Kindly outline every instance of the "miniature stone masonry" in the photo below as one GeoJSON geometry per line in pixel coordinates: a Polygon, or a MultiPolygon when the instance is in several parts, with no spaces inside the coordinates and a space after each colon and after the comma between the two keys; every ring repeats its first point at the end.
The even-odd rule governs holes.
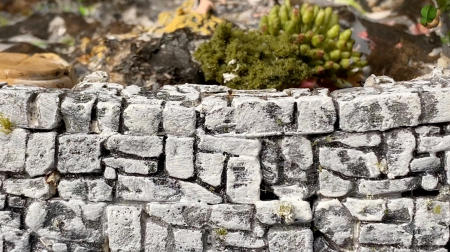
{"type": "Polygon", "coordinates": [[[123,87],[100,79],[86,80],[74,90],[55,90],[34,88],[4,87],[0,89],[0,111],[17,126],[10,134],[0,134],[0,251],[149,251],[396,251],[444,252],[449,248],[450,199],[450,78],[437,76],[426,79],[330,92],[322,89],[310,91],[305,89],[246,91],[231,90],[222,86],[192,85],[165,86],[156,92],[147,92],[136,86],[123,87]]]}

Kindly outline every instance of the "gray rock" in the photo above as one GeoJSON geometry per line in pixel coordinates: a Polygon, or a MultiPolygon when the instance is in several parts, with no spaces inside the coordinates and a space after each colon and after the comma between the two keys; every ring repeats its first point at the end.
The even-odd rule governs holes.
{"type": "Polygon", "coordinates": [[[6,194],[0,194],[0,210],[3,210],[5,208],[6,198],[6,194]]]}
{"type": "Polygon", "coordinates": [[[289,179],[299,179],[299,175],[302,171],[310,169],[313,163],[313,156],[311,142],[306,138],[302,136],[292,136],[288,137],[284,137],[281,142],[282,156],[284,160],[284,164],[283,167],[285,176],[289,179]]]}
{"type": "Polygon", "coordinates": [[[319,191],[318,191],[322,196],[334,198],[337,197],[342,197],[348,194],[353,188],[353,183],[352,181],[343,179],[338,176],[334,175],[332,172],[325,170],[321,170],[319,173],[319,191]]]}
{"type": "Polygon", "coordinates": [[[208,223],[211,213],[210,206],[204,203],[165,203],[156,202],[147,204],[146,211],[149,215],[149,216],[158,218],[168,224],[180,226],[201,228],[204,225],[208,223]]]}
{"type": "Polygon", "coordinates": [[[432,154],[428,157],[424,157],[418,158],[413,159],[410,164],[410,168],[411,172],[423,172],[434,171],[438,170],[441,164],[441,160],[436,155],[432,154]]]}
{"type": "Polygon", "coordinates": [[[46,133],[35,133],[30,135],[28,140],[27,149],[27,155],[25,171],[32,177],[40,176],[45,175],[55,169],[55,152],[56,132],[48,132],[46,133]]]}
{"type": "Polygon", "coordinates": [[[133,155],[146,158],[149,157],[158,157],[162,154],[163,150],[163,138],[156,136],[136,136],[118,135],[110,136],[106,142],[106,148],[111,151],[115,153],[121,153],[133,155]]]}
{"type": "Polygon", "coordinates": [[[373,200],[363,199],[351,198],[347,198],[343,204],[349,211],[354,217],[361,221],[382,221],[384,216],[386,212],[386,200],[380,199],[373,200]]]}
{"type": "Polygon", "coordinates": [[[6,117],[18,127],[28,127],[29,123],[28,113],[31,109],[30,106],[31,102],[30,102],[33,96],[33,92],[29,90],[25,89],[0,89],[0,113],[6,117]]]}
{"type": "Polygon", "coordinates": [[[5,134],[0,132],[0,165],[0,171],[6,172],[19,173],[23,171],[25,166],[26,147],[27,139],[29,134],[27,130],[19,129],[14,129],[11,133],[5,134]]]}
{"type": "Polygon", "coordinates": [[[89,180],[87,181],[88,193],[88,200],[93,202],[108,201],[112,201],[112,190],[113,188],[104,181],[106,180],[100,179],[92,179],[94,180],[89,180]]]}
{"type": "Polygon", "coordinates": [[[42,129],[47,129],[45,130],[53,129],[57,128],[60,124],[62,119],[60,109],[60,92],[52,92],[50,93],[40,93],[36,96],[35,103],[35,113],[31,114],[30,126],[33,128],[42,129]]]}
{"type": "Polygon", "coordinates": [[[68,248],[66,244],[62,243],[54,243],[52,246],[52,248],[53,252],[67,252],[68,250],[68,248]]]}
{"type": "Polygon", "coordinates": [[[268,230],[268,236],[269,250],[276,252],[312,252],[313,250],[313,233],[310,229],[290,228],[283,228],[275,227],[268,230]]]}
{"type": "Polygon", "coordinates": [[[186,179],[192,177],[194,174],[194,143],[195,139],[190,137],[181,137],[169,136],[166,141],[165,156],[166,154],[165,167],[166,171],[168,172],[169,176],[177,178],[186,179]]]}
{"type": "Polygon", "coordinates": [[[111,167],[105,167],[104,175],[105,179],[114,180],[117,178],[117,174],[115,169],[111,167]]]}
{"type": "Polygon", "coordinates": [[[5,181],[3,187],[6,193],[16,195],[24,196],[29,198],[40,199],[48,199],[52,197],[56,192],[54,187],[46,183],[45,178],[41,177],[42,178],[28,179],[9,179],[5,181]]]}
{"type": "Polygon", "coordinates": [[[334,133],[323,138],[326,143],[340,143],[348,146],[353,148],[366,147],[373,147],[378,146],[381,142],[381,135],[377,132],[354,133],[338,131],[334,133]]]}
{"type": "Polygon", "coordinates": [[[431,199],[419,198],[416,201],[416,209],[414,221],[414,239],[418,246],[443,246],[447,244],[449,240],[450,212],[450,202],[446,201],[439,201],[431,199]]]}
{"type": "Polygon", "coordinates": [[[227,173],[226,193],[232,203],[253,203],[259,201],[260,195],[260,185],[262,178],[259,160],[254,157],[242,156],[240,157],[231,157],[228,162],[227,173]]]}
{"type": "Polygon", "coordinates": [[[107,214],[108,227],[107,230],[109,241],[109,248],[113,251],[141,251],[141,226],[140,222],[142,210],[138,207],[126,206],[108,206],[106,210],[107,214]]]}
{"type": "Polygon", "coordinates": [[[197,153],[196,162],[197,169],[198,173],[198,177],[204,182],[212,186],[216,187],[221,185],[222,178],[222,174],[224,167],[225,157],[223,154],[215,153],[197,153]]]}
{"type": "Polygon", "coordinates": [[[115,97],[116,96],[110,97],[104,97],[100,96],[98,102],[96,106],[97,112],[97,117],[98,131],[101,133],[114,133],[119,131],[120,124],[121,108],[121,100],[115,97]]]}
{"type": "MultiPolygon", "coordinates": [[[[158,166],[158,162],[153,160],[139,160],[123,158],[110,157],[108,158],[104,158],[103,161],[106,167],[105,172],[105,176],[108,168],[113,169],[117,169],[130,174],[137,174],[148,175],[157,172],[158,166]]],[[[115,171],[112,175],[112,170],[107,172],[111,172],[111,177],[106,179],[116,179],[115,171]]]]}
{"type": "Polygon", "coordinates": [[[437,126],[419,126],[414,129],[417,134],[421,137],[428,136],[433,136],[440,135],[440,128],[437,126]]]}
{"type": "Polygon", "coordinates": [[[74,199],[85,200],[87,197],[88,191],[86,182],[82,179],[63,179],[59,182],[58,187],[59,196],[63,199],[74,199]]]}
{"type": "Polygon", "coordinates": [[[415,149],[415,145],[416,141],[414,136],[410,130],[406,129],[401,129],[390,131],[385,133],[384,136],[386,140],[386,148],[387,170],[387,174],[388,178],[392,179],[398,177],[407,175],[409,171],[409,165],[411,160],[413,156],[413,152],[415,149]]]}
{"type": "Polygon", "coordinates": [[[205,135],[199,135],[199,141],[198,146],[199,150],[209,152],[224,153],[222,152],[228,153],[232,155],[237,155],[258,156],[260,152],[261,148],[261,144],[259,140],[249,139],[244,139],[228,137],[220,137],[205,135]]]}
{"type": "Polygon", "coordinates": [[[360,194],[372,196],[375,195],[382,195],[395,193],[399,193],[413,190],[418,187],[419,183],[419,179],[416,177],[405,178],[392,180],[370,180],[360,179],[358,186],[358,191],[360,194]]]}
{"type": "Polygon", "coordinates": [[[450,150],[450,135],[445,135],[447,136],[437,136],[419,137],[418,140],[417,152],[420,153],[433,153],[445,151],[450,150]]]}
{"type": "Polygon", "coordinates": [[[107,205],[106,203],[88,203],[84,205],[82,205],[82,207],[83,219],[89,221],[100,221],[100,219],[102,216],[104,212],[104,210],[107,205]]]}
{"type": "Polygon", "coordinates": [[[264,182],[268,184],[274,184],[278,182],[280,178],[280,166],[279,168],[281,148],[279,145],[278,141],[270,139],[262,139],[262,148],[260,156],[261,160],[261,166],[263,178],[264,182]]]}
{"type": "Polygon", "coordinates": [[[145,238],[144,242],[145,252],[164,251],[166,248],[168,241],[168,228],[165,226],[160,225],[150,219],[146,221],[145,228],[146,226],[145,238]]]}
{"type": "Polygon", "coordinates": [[[264,239],[259,238],[248,232],[240,231],[234,232],[227,232],[227,233],[224,238],[223,243],[227,246],[238,247],[242,249],[240,250],[247,249],[258,249],[262,248],[266,246],[264,239]]]}
{"type": "Polygon", "coordinates": [[[340,90],[332,92],[332,95],[335,99],[339,113],[339,125],[342,130],[353,132],[363,132],[373,130],[379,130],[383,131],[388,129],[406,126],[414,126],[419,124],[419,117],[421,114],[421,104],[418,94],[406,91],[399,91],[390,93],[386,92],[378,93],[375,89],[365,88],[359,88],[361,89],[340,90]]]}
{"type": "Polygon", "coordinates": [[[408,247],[411,246],[413,237],[413,232],[408,224],[396,224],[374,223],[370,223],[368,224],[361,224],[360,230],[359,241],[362,244],[392,245],[400,245],[404,247],[408,247]]]}
{"type": "Polygon", "coordinates": [[[234,230],[251,230],[251,226],[253,215],[253,207],[250,205],[240,205],[224,204],[219,205],[215,205],[211,206],[211,214],[210,218],[211,226],[218,228],[222,228],[234,230]]]}
{"type": "Polygon", "coordinates": [[[201,230],[185,229],[180,229],[176,228],[173,230],[174,242],[174,251],[187,252],[202,252],[203,250],[203,243],[202,239],[203,235],[201,230]]]}
{"type": "Polygon", "coordinates": [[[196,112],[194,107],[183,107],[180,103],[176,102],[166,102],[163,112],[163,128],[166,134],[170,135],[179,136],[187,136],[187,137],[195,135],[196,123],[196,112]]]}
{"type": "Polygon", "coordinates": [[[101,172],[101,163],[100,159],[102,142],[104,141],[103,137],[97,135],[79,134],[73,134],[69,135],[60,135],[58,139],[59,143],[57,168],[60,173],[96,173],[101,172]]]}
{"type": "Polygon", "coordinates": [[[281,201],[275,200],[270,201],[260,201],[255,203],[256,213],[256,217],[260,222],[264,224],[273,225],[277,223],[281,223],[282,219],[286,224],[301,223],[309,223],[312,219],[312,214],[309,202],[300,200],[281,201]]]}
{"type": "Polygon", "coordinates": [[[429,191],[437,190],[438,188],[439,182],[439,178],[435,175],[429,174],[427,174],[421,177],[421,186],[424,190],[429,191]]]}
{"type": "Polygon", "coordinates": [[[444,88],[440,87],[438,88],[427,88],[421,92],[421,98],[423,111],[421,119],[421,123],[433,123],[450,122],[450,114],[448,110],[450,104],[449,100],[450,96],[450,88],[444,88]]]}
{"type": "Polygon", "coordinates": [[[280,198],[280,200],[301,199],[305,199],[309,197],[311,193],[311,191],[309,187],[301,183],[300,184],[286,185],[275,185],[270,187],[273,189],[274,194],[280,198]]]}
{"type": "Polygon", "coordinates": [[[193,202],[213,204],[218,204],[222,202],[222,198],[209,190],[195,183],[186,182],[182,181],[178,181],[179,184],[181,188],[181,191],[183,195],[180,200],[180,202],[193,202]]]}
{"type": "Polygon", "coordinates": [[[294,99],[289,97],[263,100],[255,97],[244,97],[235,97],[232,101],[232,106],[234,109],[234,120],[236,123],[236,133],[245,133],[249,134],[262,133],[273,133],[283,131],[285,127],[293,122],[294,112],[294,99]]]}
{"type": "Polygon", "coordinates": [[[228,107],[226,97],[209,96],[204,98],[201,103],[200,110],[205,119],[204,125],[206,129],[215,132],[222,132],[226,133],[231,131],[235,129],[236,124],[234,121],[234,107],[228,107]]]}
{"type": "Polygon", "coordinates": [[[367,153],[357,150],[341,148],[336,148],[322,147],[319,151],[319,160],[320,164],[323,168],[331,170],[340,173],[344,175],[353,177],[370,178],[375,178],[380,175],[379,162],[377,157],[374,152],[367,152],[367,153]]]}
{"type": "Polygon", "coordinates": [[[318,96],[303,96],[296,99],[297,108],[297,131],[306,134],[315,134],[332,132],[334,130],[334,126],[336,119],[336,111],[332,99],[326,95],[322,95],[318,96]]]}
{"type": "Polygon", "coordinates": [[[65,124],[66,132],[71,133],[86,133],[91,131],[91,122],[93,107],[96,100],[96,96],[92,94],[82,93],[67,93],[63,100],[61,104],[61,111],[63,118],[65,124]]]}
{"type": "Polygon", "coordinates": [[[155,135],[158,133],[159,125],[161,121],[162,113],[162,106],[161,108],[162,101],[153,100],[152,99],[153,103],[147,104],[129,104],[123,112],[123,123],[126,130],[125,134],[136,135],[155,135]]]}
{"type": "Polygon", "coordinates": [[[326,199],[318,201],[318,202],[314,209],[314,225],[322,234],[341,248],[351,248],[353,245],[353,218],[349,211],[336,199],[326,199]]]}
{"type": "Polygon", "coordinates": [[[21,224],[21,215],[18,213],[17,213],[10,211],[0,211],[0,226],[5,226],[13,228],[19,229],[21,224]]]}
{"type": "Polygon", "coordinates": [[[400,198],[396,199],[389,199],[387,202],[387,212],[386,212],[384,220],[390,222],[405,222],[410,223],[413,219],[414,211],[414,203],[413,199],[409,198],[400,198]]]}
{"type": "Polygon", "coordinates": [[[0,245],[2,245],[4,239],[4,245],[5,251],[15,252],[30,251],[30,232],[28,231],[20,230],[15,228],[11,228],[6,226],[0,226],[0,245]]]}

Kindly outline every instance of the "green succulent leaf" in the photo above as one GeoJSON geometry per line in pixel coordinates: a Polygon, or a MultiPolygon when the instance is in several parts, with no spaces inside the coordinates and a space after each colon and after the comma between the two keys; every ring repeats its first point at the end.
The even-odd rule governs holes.
{"type": "Polygon", "coordinates": [[[437,10],[434,6],[430,5],[425,5],[421,10],[421,21],[422,25],[426,25],[429,23],[430,23],[436,18],[437,14],[437,10]]]}

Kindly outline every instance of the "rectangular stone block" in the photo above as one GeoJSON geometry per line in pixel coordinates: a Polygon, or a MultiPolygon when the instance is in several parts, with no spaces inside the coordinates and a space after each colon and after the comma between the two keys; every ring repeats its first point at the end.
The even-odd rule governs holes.
{"type": "Polygon", "coordinates": [[[158,162],[154,160],[140,160],[123,158],[109,157],[103,159],[103,162],[107,168],[117,169],[126,173],[133,174],[138,174],[147,175],[152,174],[157,172],[158,166],[158,162]]]}
{"type": "Polygon", "coordinates": [[[11,133],[7,134],[0,132],[0,171],[8,172],[19,173],[23,171],[25,166],[26,146],[29,133],[27,130],[19,129],[14,129],[11,133]]]}
{"type": "Polygon", "coordinates": [[[162,113],[161,101],[157,100],[152,100],[152,102],[147,104],[129,104],[125,109],[123,113],[123,122],[126,134],[135,135],[155,135],[158,133],[159,125],[161,121],[162,113]]]}
{"type": "Polygon", "coordinates": [[[313,163],[313,156],[312,145],[310,141],[305,137],[301,136],[285,136],[281,141],[281,156],[283,160],[283,164],[282,168],[287,179],[300,179],[302,175],[302,172],[310,169],[313,163]]]}
{"type": "Polygon", "coordinates": [[[163,150],[163,138],[156,136],[139,136],[117,135],[113,135],[108,138],[106,142],[106,148],[111,151],[115,153],[121,153],[126,154],[133,155],[146,158],[158,157],[162,154],[163,150]]]}
{"type": "Polygon", "coordinates": [[[349,211],[354,217],[361,221],[382,221],[385,215],[386,211],[386,200],[380,199],[373,200],[365,199],[351,198],[347,198],[343,204],[349,211]]]}
{"type": "Polygon", "coordinates": [[[229,106],[228,105],[227,97],[223,95],[218,96],[210,96],[203,98],[200,108],[201,113],[205,120],[204,125],[206,130],[214,132],[223,133],[228,133],[234,131],[236,124],[234,121],[234,108],[229,106]]]}
{"type": "Polygon", "coordinates": [[[174,246],[173,251],[188,252],[202,252],[203,250],[203,234],[201,230],[188,229],[184,229],[174,228],[173,232],[174,240],[174,246]]]}
{"type": "Polygon", "coordinates": [[[450,88],[441,88],[443,87],[435,88],[429,88],[425,87],[421,94],[422,108],[423,110],[421,120],[421,124],[431,123],[435,123],[450,122],[450,88]]]}
{"type": "Polygon", "coordinates": [[[103,137],[98,135],[78,134],[73,134],[69,135],[59,135],[58,163],[57,166],[59,172],[64,173],[96,173],[101,172],[101,162],[100,158],[101,154],[101,146],[104,139],[103,137]]]}
{"type": "Polygon", "coordinates": [[[238,203],[253,203],[260,200],[260,186],[262,179],[260,164],[258,159],[254,157],[243,156],[241,157],[231,157],[228,163],[227,172],[227,176],[226,193],[229,198],[231,202],[238,203]]]}
{"type": "Polygon", "coordinates": [[[145,252],[164,251],[166,250],[167,243],[169,242],[168,232],[168,228],[167,226],[163,226],[149,219],[146,223],[146,228],[144,245],[145,247],[145,252]]]}
{"type": "Polygon", "coordinates": [[[166,154],[165,167],[166,171],[168,172],[169,176],[177,178],[186,179],[192,177],[194,174],[194,143],[195,139],[188,137],[181,137],[169,136],[166,141],[165,156],[166,154]]]}
{"type": "Polygon", "coordinates": [[[212,152],[223,153],[227,153],[235,155],[258,156],[261,149],[261,144],[259,140],[251,139],[244,139],[228,137],[218,137],[206,135],[200,135],[199,138],[200,140],[198,144],[198,148],[203,151],[212,152]]]}
{"type": "Polygon", "coordinates": [[[395,193],[400,193],[413,190],[418,187],[420,182],[420,178],[416,177],[410,177],[406,178],[390,180],[370,180],[360,179],[358,186],[358,193],[365,195],[379,195],[395,193]]]}
{"type": "Polygon", "coordinates": [[[333,132],[336,119],[336,111],[333,103],[332,98],[326,95],[315,95],[311,96],[302,96],[296,99],[297,109],[297,132],[308,134],[317,134],[324,133],[333,132]]]}
{"type": "Polygon", "coordinates": [[[413,232],[409,225],[405,224],[401,224],[399,225],[395,224],[373,223],[368,224],[361,224],[359,239],[359,243],[364,244],[390,245],[400,245],[404,247],[408,247],[412,245],[413,232]]]}
{"type": "Polygon", "coordinates": [[[416,140],[413,134],[410,129],[398,129],[383,133],[386,140],[386,154],[387,170],[386,170],[388,178],[392,179],[398,177],[402,176],[406,176],[409,172],[410,161],[412,160],[414,151],[416,146],[416,140]]]}
{"type": "Polygon", "coordinates": [[[55,154],[56,132],[48,132],[46,133],[35,133],[30,135],[28,140],[27,149],[27,155],[25,171],[32,177],[41,176],[47,174],[55,168],[55,154]]]}
{"type": "Polygon", "coordinates": [[[309,252],[313,252],[313,243],[314,241],[313,232],[309,229],[291,228],[287,229],[272,227],[268,232],[267,237],[270,251],[288,251],[309,252]]]}
{"type": "Polygon", "coordinates": [[[60,98],[61,92],[52,92],[50,93],[39,93],[36,97],[35,101],[34,108],[35,109],[31,115],[30,126],[31,128],[44,129],[54,129],[60,126],[62,117],[61,118],[60,103],[60,98]]]}
{"type": "Polygon", "coordinates": [[[289,97],[263,100],[259,98],[242,96],[244,97],[235,97],[232,101],[232,106],[234,109],[234,121],[236,124],[236,133],[250,134],[259,133],[265,133],[270,134],[283,132],[286,126],[288,126],[293,123],[294,113],[294,99],[289,97]]]}
{"type": "Polygon", "coordinates": [[[200,228],[208,223],[210,217],[211,211],[210,206],[204,203],[198,203],[194,202],[186,203],[165,203],[156,202],[147,204],[146,211],[150,216],[158,218],[168,224],[173,225],[200,228]]]}
{"type": "Polygon", "coordinates": [[[427,247],[434,246],[444,246],[449,242],[450,210],[450,202],[446,201],[440,201],[429,198],[430,199],[422,198],[417,198],[415,206],[415,213],[414,222],[415,234],[414,239],[418,245],[427,247]]]}
{"type": "Polygon", "coordinates": [[[165,201],[169,202],[174,201],[178,201],[181,197],[181,189],[179,185],[176,180],[161,178],[152,178],[144,177],[126,176],[118,175],[117,188],[117,197],[124,200],[143,201],[151,202],[156,201],[165,201]]]}
{"type": "Polygon", "coordinates": [[[220,186],[222,179],[222,172],[224,168],[225,156],[219,153],[198,153],[196,159],[196,164],[198,172],[198,177],[204,182],[210,185],[215,187],[220,186]]]}
{"type": "Polygon", "coordinates": [[[196,112],[194,107],[186,107],[178,102],[166,102],[163,112],[163,128],[166,134],[170,135],[179,136],[185,136],[187,137],[195,135],[196,123],[196,112]]]}
{"type": "Polygon", "coordinates": [[[241,205],[223,204],[215,205],[211,206],[211,214],[210,221],[212,226],[218,228],[222,228],[234,230],[251,230],[251,225],[253,217],[253,207],[250,205],[241,205]]]}
{"type": "Polygon", "coordinates": [[[28,179],[9,179],[5,181],[3,187],[6,193],[15,195],[24,196],[29,198],[40,199],[49,199],[54,195],[56,191],[54,187],[45,182],[45,178],[41,177],[42,178],[28,179]]]}
{"type": "Polygon", "coordinates": [[[63,118],[65,124],[66,132],[71,133],[87,133],[91,131],[91,123],[93,107],[96,101],[97,97],[93,94],[81,93],[67,93],[62,102],[61,107],[61,111],[63,118]]]}
{"type": "Polygon", "coordinates": [[[383,131],[393,128],[405,126],[414,126],[419,124],[419,117],[421,114],[421,106],[420,99],[417,93],[405,91],[389,92],[380,92],[373,89],[366,88],[357,89],[353,88],[348,90],[342,90],[334,91],[332,95],[336,102],[339,113],[339,125],[341,130],[352,132],[364,132],[374,130],[379,130],[383,131]]]}
{"type": "Polygon", "coordinates": [[[28,127],[29,124],[28,111],[30,111],[30,103],[34,95],[32,91],[24,89],[0,89],[0,113],[11,120],[17,127],[28,127]]]}
{"type": "Polygon", "coordinates": [[[113,251],[125,251],[136,252],[141,251],[142,247],[141,246],[141,214],[142,210],[138,207],[126,206],[108,206],[106,210],[107,214],[107,219],[108,229],[107,229],[109,241],[109,248],[113,251]]]}
{"type": "Polygon", "coordinates": [[[110,133],[119,132],[122,101],[121,99],[115,96],[103,95],[100,94],[98,102],[96,106],[97,116],[97,127],[98,133],[110,133]]]}

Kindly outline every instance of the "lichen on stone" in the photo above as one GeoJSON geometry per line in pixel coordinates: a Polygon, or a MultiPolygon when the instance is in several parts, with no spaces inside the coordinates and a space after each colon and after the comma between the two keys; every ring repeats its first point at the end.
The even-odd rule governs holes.
{"type": "Polygon", "coordinates": [[[9,134],[13,131],[14,125],[15,124],[11,122],[11,120],[2,114],[0,112],[0,132],[3,132],[5,134],[9,134]]]}
{"type": "Polygon", "coordinates": [[[278,208],[278,212],[276,214],[287,223],[291,223],[293,222],[294,214],[293,215],[294,208],[292,204],[288,202],[281,202],[278,208]]]}

